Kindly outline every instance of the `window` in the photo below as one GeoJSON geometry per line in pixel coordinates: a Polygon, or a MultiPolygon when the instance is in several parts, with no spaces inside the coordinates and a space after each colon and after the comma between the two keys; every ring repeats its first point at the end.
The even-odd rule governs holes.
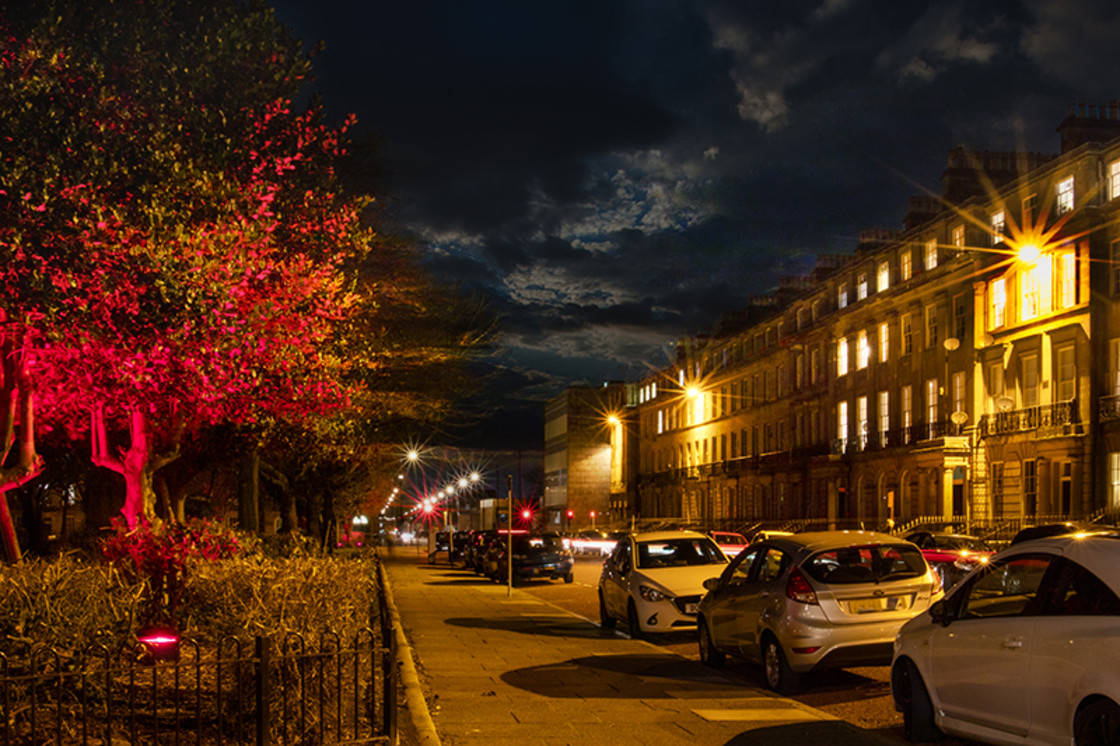
{"type": "Polygon", "coordinates": [[[1110,163],[1109,178],[1109,199],[1115,199],[1120,197],[1120,160],[1110,163]]]}
{"type": "Polygon", "coordinates": [[[877,292],[882,292],[888,289],[890,284],[890,269],[888,260],[879,261],[877,273],[877,292]]]}
{"type": "Polygon", "coordinates": [[[900,354],[905,355],[911,353],[913,348],[912,343],[913,330],[912,327],[912,314],[906,313],[901,316],[901,347],[900,354]]]}
{"type": "Polygon", "coordinates": [[[815,384],[820,382],[821,378],[820,351],[818,347],[813,347],[810,351],[810,379],[811,383],[815,384]]]}
{"type": "Polygon", "coordinates": [[[1040,288],[1040,265],[1036,265],[1027,267],[1023,267],[1019,273],[1020,295],[1019,320],[1023,321],[1035,318],[1039,315],[1041,307],[1040,288]]]}
{"type": "Polygon", "coordinates": [[[1004,463],[1000,461],[990,463],[989,468],[989,477],[993,508],[995,516],[1001,516],[1005,515],[1004,506],[1004,463]]]}
{"type": "Polygon", "coordinates": [[[1120,452],[1110,452],[1108,456],[1109,472],[1108,501],[1107,508],[1114,509],[1120,508],[1120,452]]]}
{"type": "Polygon", "coordinates": [[[938,422],[939,416],[938,406],[939,402],[939,384],[938,379],[934,378],[926,380],[926,423],[931,426],[938,422]]]}
{"type": "Polygon", "coordinates": [[[1073,211],[1074,207],[1074,178],[1071,176],[1059,182],[1056,186],[1056,209],[1059,216],[1073,211]]]}
{"type": "Polygon", "coordinates": [[[845,309],[848,303],[848,289],[846,283],[842,283],[838,286],[837,295],[838,309],[845,309]]]}
{"type": "Polygon", "coordinates": [[[887,322],[879,323],[878,333],[879,362],[884,363],[888,361],[889,357],[889,325],[887,322]]]}
{"type": "Polygon", "coordinates": [[[998,278],[991,282],[989,291],[990,303],[989,328],[996,329],[1004,326],[1006,322],[1006,283],[1005,278],[998,278]]]}
{"type": "Polygon", "coordinates": [[[886,435],[890,427],[889,391],[883,390],[878,393],[877,413],[878,419],[878,424],[879,442],[881,446],[886,446],[886,435]]]}
{"type": "Polygon", "coordinates": [[[926,243],[924,249],[924,269],[928,271],[934,269],[938,266],[938,247],[936,239],[929,239],[926,243]]]}
{"type": "Polygon", "coordinates": [[[860,447],[865,448],[867,444],[867,434],[869,430],[868,396],[860,396],[857,400],[857,431],[860,447]]]}
{"type": "Polygon", "coordinates": [[[848,402],[842,401],[837,404],[837,438],[840,442],[842,447],[846,444],[848,429],[848,402]]]}
{"type": "Polygon", "coordinates": [[[1059,309],[1071,308],[1077,301],[1076,253],[1072,250],[1060,252],[1056,257],[1057,269],[1057,285],[1058,305],[1059,309]]]}
{"type": "Polygon", "coordinates": [[[1004,396],[1005,389],[1004,384],[1005,371],[1002,362],[994,362],[989,364],[987,371],[988,395],[988,413],[994,413],[999,411],[996,400],[1004,396]]]}
{"type": "Polygon", "coordinates": [[[1022,475],[1023,497],[1024,502],[1023,509],[1025,515],[1032,515],[1037,512],[1038,484],[1037,461],[1031,459],[1022,461],[1022,475]]]}
{"type": "Polygon", "coordinates": [[[953,227],[951,233],[951,244],[956,248],[963,249],[965,246],[965,226],[961,224],[953,227]]]}
{"type": "Polygon", "coordinates": [[[867,298],[868,294],[868,277],[867,273],[860,273],[857,278],[857,300],[863,300],[867,298]]]}
{"type": "Polygon", "coordinates": [[[912,276],[912,252],[910,247],[902,250],[899,256],[899,268],[900,266],[899,277],[901,282],[908,281],[912,276]]]}
{"type": "Polygon", "coordinates": [[[811,310],[810,308],[812,322],[816,323],[820,318],[822,305],[820,300],[814,300],[811,305],[811,310]]]}
{"type": "Polygon", "coordinates": [[[1038,405],[1039,373],[1039,364],[1037,355],[1023,355],[1022,362],[1022,395],[1024,407],[1033,407],[1038,405]]]}
{"type": "Polygon", "coordinates": [[[953,372],[952,379],[952,392],[953,412],[963,412],[967,411],[965,402],[966,392],[966,373],[963,371],[953,372]]]}
{"type": "Polygon", "coordinates": [[[1063,402],[1072,401],[1076,394],[1076,365],[1073,345],[1069,344],[1058,348],[1056,352],[1057,362],[1057,400],[1063,402]]]}
{"type": "Polygon", "coordinates": [[[992,245],[997,246],[1005,240],[1006,219],[1004,211],[1001,210],[990,214],[990,229],[992,240],[992,245]]]}
{"type": "Polygon", "coordinates": [[[1108,393],[1114,396],[1120,396],[1120,338],[1115,338],[1110,340],[1109,347],[1109,370],[1108,393]]]}
{"type": "Polygon", "coordinates": [[[1032,226],[1037,216],[1037,195],[1032,194],[1023,200],[1022,205],[1022,219],[1020,224],[1025,228],[1032,226]]]}
{"type": "Polygon", "coordinates": [[[857,343],[857,369],[864,369],[868,367],[870,359],[870,347],[868,335],[865,329],[858,332],[857,343]]]}
{"type": "Polygon", "coordinates": [[[657,433],[662,434],[665,428],[664,415],[664,411],[659,409],[657,412],[657,433]]]}
{"type": "Polygon", "coordinates": [[[1112,242],[1110,248],[1110,279],[1111,293],[1114,295],[1120,295],[1120,239],[1112,242]]]}
{"type": "Polygon", "coordinates": [[[837,339],[837,375],[845,375],[848,371],[848,343],[846,338],[837,339]]]}
{"type": "Polygon", "coordinates": [[[803,353],[798,353],[795,358],[795,387],[799,389],[805,386],[805,357],[803,353]]]}
{"type": "Polygon", "coordinates": [[[936,305],[930,305],[925,307],[925,346],[927,349],[939,345],[938,329],[937,310],[936,305]]]}
{"type": "Polygon", "coordinates": [[[912,387],[908,385],[900,388],[900,403],[901,425],[903,429],[904,439],[906,443],[910,443],[910,435],[913,424],[913,404],[912,387]]]}
{"type": "Polygon", "coordinates": [[[963,343],[966,336],[966,325],[968,306],[968,297],[964,295],[958,295],[953,300],[953,337],[963,343]]]}
{"type": "Polygon", "coordinates": [[[1040,605],[1032,603],[1039,593],[1039,587],[1051,562],[1056,560],[1052,555],[1038,553],[1011,557],[1003,561],[992,563],[970,579],[966,590],[954,595],[950,614],[961,620],[996,618],[1041,613],[1042,609],[1040,605]]]}

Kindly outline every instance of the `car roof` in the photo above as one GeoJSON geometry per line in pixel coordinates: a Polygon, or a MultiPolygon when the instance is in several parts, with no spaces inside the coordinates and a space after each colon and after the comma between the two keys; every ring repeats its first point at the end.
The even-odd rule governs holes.
{"type": "Polygon", "coordinates": [[[712,538],[706,534],[694,531],[654,531],[650,532],[641,532],[630,534],[630,536],[635,542],[652,541],[662,541],[671,539],[688,538],[697,538],[710,540],[712,538]]]}
{"type": "Polygon", "coordinates": [[[888,534],[872,531],[850,530],[836,530],[799,533],[784,535],[772,536],[765,539],[765,543],[791,548],[803,548],[809,551],[816,551],[844,546],[878,544],[910,544],[905,540],[888,534]]]}
{"type": "Polygon", "coordinates": [[[993,557],[993,562],[1002,557],[1041,551],[1054,554],[1060,554],[1088,567],[1098,569],[1102,567],[1117,568],[1120,564],[1120,530],[1090,530],[1054,536],[1049,536],[1021,542],[1010,546],[993,557]]]}

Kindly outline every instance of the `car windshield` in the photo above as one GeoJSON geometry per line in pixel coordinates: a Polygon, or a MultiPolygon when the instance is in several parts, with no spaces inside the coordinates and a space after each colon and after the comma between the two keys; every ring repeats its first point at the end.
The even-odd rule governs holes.
{"type": "Polygon", "coordinates": [[[693,565],[721,564],[726,562],[726,558],[715,544],[707,538],[693,538],[681,537],[658,540],[643,541],[638,543],[638,556],[637,567],[644,569],[662,567],[673,567],[693,565]]]}
{"type": "Polygon", "coordinates": [[[958,550],[964,550],[972,552],[991,552],[992,550],[986,543],[979,539],[971,537],[961,536],[934,536],[934,545],[939,549],[958,550]]]}
{"type": "Polygon", "coordinates": [[[802,567],[815,581],[831,584],[845,584],[871,582],[918,577],[924,574],[928,568],[918,548],[908,545],[868,545],[864,546],[848,546],[820,551],[803,563],[802,567]]]}

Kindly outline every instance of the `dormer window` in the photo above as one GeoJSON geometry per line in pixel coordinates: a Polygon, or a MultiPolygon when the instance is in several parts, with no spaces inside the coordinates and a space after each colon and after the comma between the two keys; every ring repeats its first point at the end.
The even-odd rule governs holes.
{"type": "Polygon", "coordinates": [[[912,253],[910,248],[904,248],[899,256],[899,276],[901,282],[905,282],[912,278],[912,253]]]}
{"type": "Polygon", "coordinates": [[[888,260],[879,261],[877,273],[877,292],[882,292],[888,289],[890,284],[890,269],[888,260]]]}
{"type": "Polygon", "coordinates": [[[1058,216],[1074,211],[1074,178],[1071,176],[1059,182],[1056,186],[1056,207],[1058,216]]]}
{"type": "Polygon", "coordinates": [[[857,281],[857,300],[863,300],[867,298],[868,294],[868,277],[867,273],[859,273],[857,281]]]}
{"type": "Polygon", "coordinates": [[[1006,221],[1005,211],[1001,210],[990,214],[990,227],[992,242],[992,246],[996,246],[1005,241],[1006,221]]]}
{"type": "Polygon", "coordinates": [[[839,309],[845,309],[848,303],[848,290],[847,283],[840,283],[837,292],[837,303],[839,309]]]}
{"type": "Polygon", "coordinates": [[[924,267],[927,271],[935,269],[938,264],[938,248],[936,239],[931,239],[926,242],[924,249],[924,267]]]}

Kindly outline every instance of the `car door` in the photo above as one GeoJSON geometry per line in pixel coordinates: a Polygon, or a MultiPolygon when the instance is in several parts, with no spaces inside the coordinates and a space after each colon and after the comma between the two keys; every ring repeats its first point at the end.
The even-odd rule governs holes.
{"type": "Polygon", "coordinates": [[[1047,603],[1036,620],[1031,650],[1031,719],[1029,741],[1041,743],[1069,742],[1071,698],[1086,688],[1099,687],[1102,678],[1112,678],[1120,667],[1120,654],[1115,643],[1120,626],[1120,598],[1104,581],[1082,565],[1066,557],[1056,561],[1055,581],[1052,592],[1047,592],[1047,603]]]}
{"type": "Polygon", "coordinates": [[[1039,592],[1055,557],[1040,553],[1023,553],[1000,559],[970,578],[946,603],[952,619],[948,625],[934,628],[929,643],[930,681],[946,717],[974,727],[979,726],[1021,738],[1029,732],[1031,701],[1030,657],[1032,634],[1045,595],[1039,592]]]}
{"type": "Polygon", "coordinates": [[[604,564],[602,589],[604,596],[604,602],[612,616],[622,618],[626,616],[629,597],[629,577],[632,571],[632,564],[631,542],[627,540],[620,540],[612,553],[604,564]]]}
{"type": "Polygon", "coordinates": [[[722,575],[719,585],[708,602],[708,613],[707,620],[713,641],[718,648],[725,650],[738,650],[742,644],[742,628],[737,606],[740,597],[747,585],[750,572],[756,559],[761,553],[761,548],[750,548],[737,555],[722,575]]]}
{"type": "Polygon", "coordinates": [[[761,633],[780,611],[776,608],[783,606],[782,577],[789,562],[788,554],[776,546],[762,545],[734,604],[739,643],[739,654],[748,658],[759,658],[761,633]]]}

